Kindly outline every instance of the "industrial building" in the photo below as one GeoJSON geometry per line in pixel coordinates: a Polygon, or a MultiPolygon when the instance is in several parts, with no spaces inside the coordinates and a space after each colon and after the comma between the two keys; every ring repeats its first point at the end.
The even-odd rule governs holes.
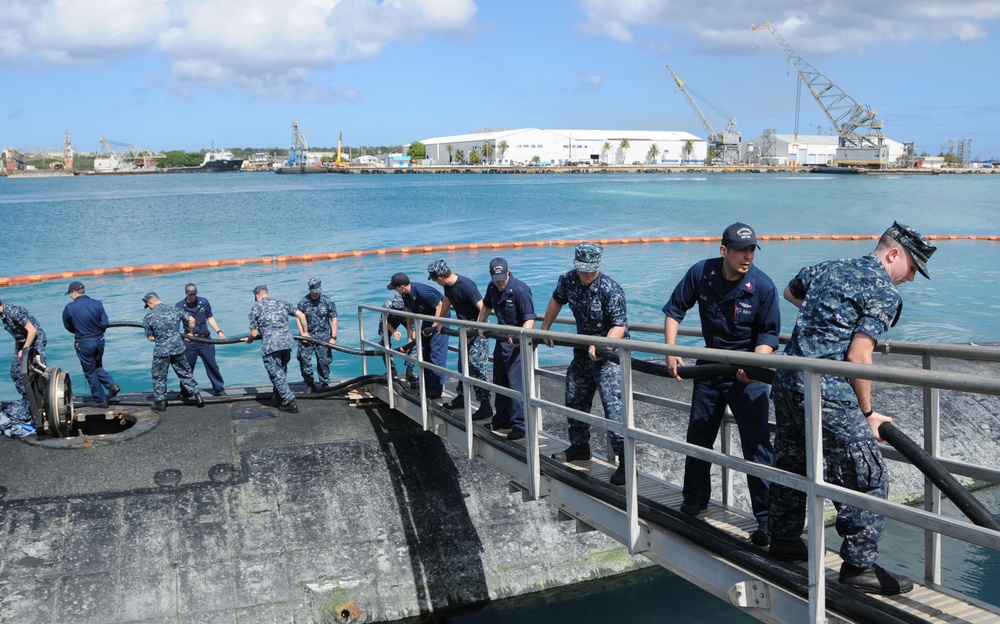
{"type": "MultiPolygon", "coordinates": [[[[802,166],[815,166],[833,164],[836,158],[839,139],[837,135],[808,135],[780,134],[765,131],[764,135],[748,140],[744,146],[743,161],[751,164],[783,166],[797,165],[802,166]]],[[[906,144],[882,136],[883,143],[888,149],[888,163],[892,166],[904,158],[907,153],[906,144]]]]}
{"type": "Polygon", "coordinates": [[[708,146],[704,139],[683,131],[558,129],[521,128],[517,129],[485,131],[469,134],[429,138],[421,141],[426,147],[427,158],[434,164],[449,164],[468,163],[474,151],[484,164],[507,165],[610,164],[651,164],[668,165],[701,164],[706,160],[708,146]]]}

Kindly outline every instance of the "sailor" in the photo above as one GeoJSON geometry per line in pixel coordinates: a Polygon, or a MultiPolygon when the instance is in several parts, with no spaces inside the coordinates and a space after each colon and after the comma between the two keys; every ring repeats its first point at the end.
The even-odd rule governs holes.
{"type": "Polygon", "coordinates": [[[11,438],[19,438],[35,434],[36,430],[28,401],[24,397],[15,401],[0,403],[0,433],[11,438]]]}
{"type": "MultiPolygon", "coordinates": [[[[405,317],[388,313],[387,320],[390,338],[387,346],[391,347],[393,339],[397,341],[401,339],[401,334],[398,329],[399,325],[404,325],[406,321],[405,317]]],[[[403,310],[405,307],[402,296],[397,292],[383,303],[382,307],[391,310],[403,310]]],[[[406,359],[405,368],[405,380],[410,383],[412,388],[416,390],[417,378],[413,371],[414,367],[413,363],[406,359]]],[[[384,328],[382,320],[380,318],[378,329],[378,334],[379,342],[384,344],[384,328]]],[[[393,375],[395,375],[395,367],[393,362],[393,375]]],[[[404,352],[409,353],[412,349],[412,347],[404,352]]]]}
{"type": "Polygon", "coordinates": [[[0,299],[0,315],[4,328],[13,336],[15,349],[10,368],[10,375],[16,390],[23,397],[26,393],[25,381],[22,376],[21,369],[21,359],[23,350],[33,347],[44,365],[47,341],[46,334],[34,316],[25,307],[15,304],[4,304],[0,299]]]}
{"type": "MultiPolygon", "coordinates": [[[[755,231],[748,225],[737,222],[725,228],[720,247],[720,256],[696,262],[685,274],[662,309],[665,315],[664,332],[666,344],[675,345],[678,329],[687,312],[697,304],[705,343],[709,348],[770,354],[779,346],[780,316],[776,289],[771,279],[753,263],[758,246],[755,231]]],[[[727,406],[731,409],[739,430],[743,456],[753,462],[770,466],[774,463],[768,423],[770,386],[747,378],[742,368],[734,376],[703,378],[694,380],[686,441],[704,448],[712,448],[718,435],[727,406]]],[[[710,463],[691,457],[686,457],[681,512],[695,517],[705,510],[711,493],[710,463]]],[[[768,481],[747,474],[751,505],[758,527],[751,534],[751,541],[758,546],[768,546],[768,481]]],[[[684,365],[682,357],[666,356],[666,365],[670,375],[681,381],[678,369],[684,365]]],[[[712,363],[699,360],[696,364],[712,363]]]]}
{"type": "Polygon", "coordinates": [[[66,294],[72,299],[64,308],[62,318],[65,329],[74,335],[75,349],[93,398],[97,407],[108,407],[107,400],[117,395],[120,389],[109,372],[103,366],[103,355],[105,347],[104,334],[108,327],[109,321],[103,305],[99,300],[93,299],[86,294],[84,285],[77,280],[69,284],[66,294]]]}
{"type": "MultiPolygon", "coordinates": [[[[185,285],[185,298],[175,304],[177,308],[191,315],[195,320],[193,335],[202,338],[210,338],[209,327],[214,331],[220,340],[225,340],[225,336],[214,317],[211,305],[207,299],[198,295],[198,288],[193,282],[185,285]]],[[[217,396],[225,395],[224,382],[217,363],[215,345],[211,343],[198,342],[185,339],[185,356],[190,368],[193,372],[197,359],[201,357],[206,373],[212,386],[212,395],[217,396]]]]}
{"type": "MultiPolygon", "coordinates": [[[[313,338],[336,344],[338,327],[337,308],[335,302],[328,296],[322,293],[321,280],[317,278],[307,280],[308,294],[298,302],[297,309],[305,315],[308,333],[313,338]]],[[[297,352],[297,356],[302,376],[310,392],[326,389],[330,383],[330,365],[332,358],[332,349],[304,341],[300,341],[297,352]],[[314,354],[317,362],[315,378],[312,367],[312,361],[314,354]]]]}
{"type": "Polygon", "coordinates": [[[185,355],[185,348],[182,336],[182,327],[186,327],[188,334],[194,330],[196,320],[191,315],[177,308],[164,305],[155,292],[148,292],[142,299],[145,307],[150,309],[143,319],[143,325],[147,339],[155,343],[151,371],[153,386],[153,402],[151,406],[153,411],[162,412],[167,408],[166,399],[168,367],[172,367],[178,376],[185,401],[201,407],[205,404],[200,394],[200,389],[193,377],[185,355]]]}
{"type": "MultiPolygon", "coordinates": [[[[452,272],[444,260],[437,260],[428,265],[428,278],[444,288],[444,297],[441,313],[445,316],[454,307],[457,319],[476,321],[483,304],[482,296],[476,284],[469,278],[452,272]]],[[[475,334],[467,343],[469,376],[485,382],[488,363],[488,340],[475,334]]],[[[490,403],[490,392],[486,388],[474,386],[475,399],[481,404],[472,416],[473,420],[483,420],[492,418],[493,412],[490,403]]],[[[464,392],[462,380],[457,383],[457,393],[454,399],[444,406],[452,409],[464,408],[464,392]]],[[[438,331],[443,331],[444,325],[438,323],[438,331]]],[[[462,371],[461,356],[457,370],[462,371]]]]}
{"type": "MultiPolygon", "coordinates": [[[[495,310],[498,325],[518,327],[530,329],[534,327],[536,317],[531,290],[525,283],[513,277],[504,258],[499,257],[492,259],[489,265],[490,280],[477,321],[481,323],[488,322],[491,311],[495,310]]],[[[516,336],[509,335],[505,338],[497,338],[494,350],[493,383],[523,393],[522,365],[520,341],[516,336]]],[[[490,427],[494,431],[509,429],[507,440],[517,440],[525,438],[524,402],[498,393],[495,401],[496,411],[490,427]]],[[[485,338],[485,333],[480,330],[480,336],[485,338]]]]}
{"type": "Polygon", "coordinates": [[[260,336],[262,340],[261,354],[264,365],[273,386],[272,405],[280,411],[290,413],[299,413],[295,398],[287,382],[287,366],[291,356],[291,348],[294,341],[286,317],[295,316],[298,331],[301,336],[309,336],[305,315],[288,302],[271,298],[265,285],[258,285],[252,290],[255,300],[255,304],[248,316],[250,333],[243,341],[249,343],[260,336]]]}
{"type": "MultiPolygon", "coordinates": [[[[896,222],[883,233],[874,251],[860,258],[829,261],[801,269],[785,288],[784,297],[799,309],[796,325],[784,351],[786,355],[871,364],[875,345],[897,321],[903,305],[897,286],[914,278],[917,271],[929,279],[926,263],[937,249],[911,227],[896,222]]],[[[870,380],[821,375],[824,476],[829,483],[885,499],[888,493],[888,470],[879,448],[879,426],[893,419],[873,409],[870,380]]],[[[839,582],[864,592],[891,595],[912,590],[912,580],[877,566],[878,544],[884,528],[884,517],[878,513],[834,501],[837,512],[836,529],[842,537],[839,582]]],[[[802,372],[778,369],[774,379],[773,400],[776,418],[775,467],[804,476],[806,473],[804,385],[802,372]]],[[[801,538],[805,520],[806,493],[772,482],[770,501],[771,553],[781,560],[804,560],[809,553],[801,538]]]]}
{"type": "MultiPolygon", "coordinates": [[[[622,286],[600,270],[603,248],[596,243],[584,242],[575,246],[574,269],[560,276],[546,309],[541,329],[549,330],[563,306],[568,303],[576,321],[578,334],[618,339],[629,338],[626,301],[622,286]]],[[[599,393],[605,417],[619,423],[623,422],[622,386],[620,365],[599,356],[594,345],[573,348],[573,358],[566,372],[565,401],[566,406],[586,413],[590,413],[595,392],[599,393]]],[[[569,417],[569,437],[571,445],[562,453],[558,453],[555,457],[563,461],[575,461],[591,459],[590,438],[590,424],[569,417]]],[[[608,431],[612,450],[618,459],[618,467],[609,480],[614,485],[625,484],[624,441],[620,434],[608,431]]]]}
{"type": "MultiPolygon", "coordinates": [[[[394,290],[402,296],[405,310],[418,314],[449,317],[451,315],[442,313],[443,298],[440,292],[429,286],[411,282],[405,273],[399,272],[392,276],[387,289],[394,290]]],[[[421,341],[422,359],[443,368],[447,366],[448,335],[438,333],[434,322],[425,320],[421,324],[421,341]]],[[[445,379],[443,374],[427,369],[424,373],[427,399],[433,400],[441,397],[445,379]]],[[[408,335],[409,340],[416,340],[416,334],[413,319],[407,319],[408,335]]]]}

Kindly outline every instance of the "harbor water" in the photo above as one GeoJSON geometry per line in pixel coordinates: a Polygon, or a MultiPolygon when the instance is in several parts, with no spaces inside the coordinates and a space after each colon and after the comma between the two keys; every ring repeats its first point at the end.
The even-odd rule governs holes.
{"type": "MultiPolygon", "coordinates": [[[[229,338],[246,334],[253,286],[266,283],[272,296],[295,303],[307,293],[306,280],[317,276],[340,309],[339,345],[359,345],[357,304],[381,305],[392,293],[385,289],[391,275],[399,270],[426,284],[426,265],[442,256],[455,272],[471,277],[485,289],[489,261],[498,254],[508,259],[513,274],[532,287],[537,312],[542,313],[559,274],[572,268],[572,247],[555,245],[469,250],[430,255],[416,251],[419,246],[502,241],[545,241],[676,236],[718,236],[734,220],[751,224],[760,235],[879,234],[895,219],[934,236],[995,235],[999,176],[830,176],[797,174],[496,175],[341,175],[285,176],[261,174],[126,176],[0,180],[1,276],[29,275],[95,268],[404,247],[415,248],[408,254],[370,255],[307,263],[262,263],[183,272],[82,278],[89,295],[103,301],[113,321],[141,321],[144,311],[141,296],[152,289],[168,304],[183,299],[184,284],[192,281],[211,302],[219,325],[229,338]]],[[[937,342],[1000,343],[995,319],[1000,315],[1000,241],[943,239],[929,265],[932,278],[901,286],[905,307],[890,339],[937,342]]],[[[685,622],[738,622],[745,616],[713,598],[694,599],[693,587],[658,569],[628,579],[601,582],[514,601],[510,613],[491,608],[441,621],[466,622],[586,621],[581,614],[606,613],[617,621],[662,621],[664,607],[676,614],[678,602],[695,605],[685,622]],[[641,598],[625,598],[632,587],[641,598]]],[[[718,254],[718,242],[608,244],[601,269],[623,284],[631,322],[662,324],[661,306],[691,263],[718,254]]],[[[28,307],[48,334],[48,362],[69,372],[78,395],[86,388],[69,335],[60,322],[68,279],[0,289],[0,300],[28,307]]],[[[875,245],[873,240],[785,240],[762,242],[755,262],[781,287],[804,265],[827,259],[864,255],[875,245]]],[[[109,329],[104,364],[125,392],[148,391],[151,348],[138,328],[109,329]]],[[[967,553],[956,547],[946,574],[952,585],[990,602],[1000,602],[1000,591],[979,575],[1000,565],[996,553],[967,553]]],[[[218,347],[222,375],[233,385],[267,383],[257,344],[218,347]]],[[[334,355],[333,377],[350,378],[361,372],[357,357],[334,355]]],[[[793,329],[795,309],[782,301],[782,331],[793,329]]],[[[920,536],[888,531],[909,541],[900,550],[919,552],[920,536]]],[[[0,380],[0,400],[14,399],[14,388],[6,376],[0,380]]],[[[12,340],[2,333],[0,354],[12,355],[12,340]]],[[[363,331],[372,339],[378,320],[370,316],[363,331]]],[[[918,575],[920,562],[897,562],[918,575]]],[[[199,363],[195,375],[204,386],[208,382],[199,363]]],[[[299,379],[293,359],[289,378],[299,379]]]]}

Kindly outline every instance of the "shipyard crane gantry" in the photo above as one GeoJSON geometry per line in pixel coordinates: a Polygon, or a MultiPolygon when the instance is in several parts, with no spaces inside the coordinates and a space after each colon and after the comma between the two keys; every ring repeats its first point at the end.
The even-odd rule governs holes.
{"type": "Polygon", "coordinates": [[[708,132],[709,148],[709,161],[716,164],[730,165],[738,163],[740,159],[741,134],[735,131],[736,119],[723,112],[704,98],[689,88],[673,71],[668,63],[666,66],[681,93],[684,95],[692,109],[708,132]],[[711,123],[692,96],[692,93],[721,115],[729,119],[722,132],[716,132],[711,123]]]}
{"type": "Polygon", "coordinates": [[[96,171],[115,171],[141,169],[151,170],[157,167],[157,160],[166,156],[162,153],[155,152],[137,147],[131,144],[110,140],[99,135],[100,146],[96,156],[94,166],[96,171]]]}
{"type": "Polygon", "coordinates": [[[304,136],[300,129],[297,121],[292,121],[292,145],[289,153],[288,166],[300,166],[308,164],[308,147],[304,136]]]}
{"type": "Polygon", "coordinates": [[[884,167],[888,165],[888,149],[882,135],[883,122],[877,117],[877,111],[859,103],[846,93],[831,80],[797,54],[769,21],[751,27],[751,31],[768,30],[780,48],[796,70],[802,82],[810,91],[838,135],[838,147],[836,153],[836,163],[841,166],[884,167]]]}

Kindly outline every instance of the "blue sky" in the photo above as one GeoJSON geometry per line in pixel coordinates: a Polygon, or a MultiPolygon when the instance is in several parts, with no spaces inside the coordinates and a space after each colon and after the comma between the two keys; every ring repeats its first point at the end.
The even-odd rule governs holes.
{"type": "MultiPolygon", "coordinates": [[[[772,126],[780,133],[794,132],[797,75],[769,33],[750,31],[750,24],[770,21],[796,52],[858,102],[878,110],[888,136],[934,154],[947,149],[949,139],[972,139],[972,156],[1000,158],[1000,88],[995,77],[1000,51],[1000,3],[996,0],[800,0],[796,2],[769,0],[287,0],[0,0],[0,147],[59,146],[67,129],[77,151],[96,151],[99,136],[153,150],[290,146],[292,120],[298,121],[310,146],[332,146],[342,129],[346,145],[392,144],[489,128],[521,127],[685,130],[704,137],[707,133],[671,81],[665,63],[710,103],[736,119],[745,141],[772,126]]],[[[799,109],[799,134],[830,133],[829,123],[805,89],[799,109]]],[[[720,130],[727,120],[703,103],[711,122],[720,130]]]]}

